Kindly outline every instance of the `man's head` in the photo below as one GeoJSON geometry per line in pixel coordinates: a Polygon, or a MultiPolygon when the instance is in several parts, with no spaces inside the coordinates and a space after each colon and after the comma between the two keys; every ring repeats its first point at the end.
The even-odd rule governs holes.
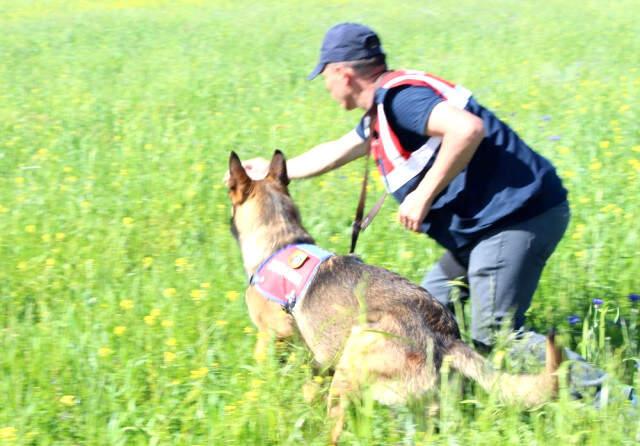
{"type": "Polygon", "coordinates": [[[327,65],[331,63],[346,62],[354,62],[368,60],[379,60],[384,64],[385,55],[381,45],[380,39],[374,31],[366,26],[354,23],[340,23],[328,30],[324,38],[321,49],[318,63],[307,79],[312,80],[324,71],[327,65]]]}
{"type": "Polygon", "coordinates": [[[307,79],[313,79],[319,74],[323,75],[326,87],[332,96],[344,109],[351,110],[358,107],[368,109],[371,102],[371,87],[377,77],[387,69],[385,58],[379,39],[375,32],[363,25],[351,23],[343,23],[334,26],[326,34],[322,45],[319,62],[307,79]],[[368,95],[362,93],[369,91],[368,95]]]}

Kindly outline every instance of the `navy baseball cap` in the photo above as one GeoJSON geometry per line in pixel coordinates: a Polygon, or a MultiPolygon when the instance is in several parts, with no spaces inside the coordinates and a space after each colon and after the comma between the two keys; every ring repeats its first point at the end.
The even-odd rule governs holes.
{"type": "Polygon", "coordinates": [[[328,63],[361,60],[375,57],[384,54],[379,37],[373,30],[364,25],[353,23],[340,23],[328,30],[324,38],[321,48],[319,62],[311,73],[307,78],[310,81],[322,73],[328,63]]]}

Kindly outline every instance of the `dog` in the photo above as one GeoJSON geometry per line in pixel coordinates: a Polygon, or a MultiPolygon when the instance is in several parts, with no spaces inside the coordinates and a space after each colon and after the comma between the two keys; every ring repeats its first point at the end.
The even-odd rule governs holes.
{"type": "MultiPolygon", "coordinates": [[[[551,334],[547,337],[546,366],[540,374],[514,375],[494,370],[484,358],[461,340],[459,329],[453,314],[425,290],[401,276],[382,268],[365,264],[355,255],[333,255],[323,259],[315,268],[315,274],[300,300],[289,302],[265,298],[260,282],[252,279],[245,294],[249,315],[258,332],[254,355],[258,360],[263,356],[269,341],[269,333],[274,333],[277,338],[286,338],[298,332],[312,353],[317,365],[334,371],[327,402],[328,416],[332,422],[331,443],[336,444],[343,429],[345,413],[350,397],[366,386],[377,401],[389,405],[401,404],[411,397],[419,397],[436,386],[441,367],[445,364],[478,383],[487,391],[497,394],[501,401],[531,407],[550,400],[557,391],[556,371],[561,361],[561,355],[551,334]]],[[[299,212],[288,192],[289,181],[284,154],[277,150],[272,157],[267,176],[262,180],[252,180],[247,174],[238,156],[232,151],[229,160],[228,192],[232,207],[231,230],[240,247],[245,271],[249,277],[255,277],[264,262],[285,247],[314,245],[314,240],[302,225],[299,212]]],[[[293,256],[294,267],[306,258],[305,250],[302,257],[293,256]]]]}

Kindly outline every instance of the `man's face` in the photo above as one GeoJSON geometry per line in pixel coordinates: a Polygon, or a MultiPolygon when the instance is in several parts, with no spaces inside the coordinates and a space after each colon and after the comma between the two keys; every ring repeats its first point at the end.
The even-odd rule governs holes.
{"type": "Polygon", "coordinates": [[[329,63],[325,68],[322,74],[324,78],[326,88],[329,92],[334,100],[340,104],[345,110],[352,110],[357,107],[353,96],[352,79],[352,74],[349,68],[339,64],[335,64],[329,63]]]}

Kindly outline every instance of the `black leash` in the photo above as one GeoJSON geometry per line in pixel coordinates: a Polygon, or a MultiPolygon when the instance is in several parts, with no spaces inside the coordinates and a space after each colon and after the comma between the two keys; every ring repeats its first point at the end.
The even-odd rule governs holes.
{"type": "Polygon", "coordinates": [[[371,154],[371,143],[373,135],[374,121],[377,117],[377,110],[375,102],[368,113],[370,119],[369,128],[369,133],[367,139],[367,150],[365,158],[365,168],[361,191],[354,221],[352,225],[352,234],[350,254],[354,253],[359,234],[360,232],[365,230],[372,221],[381,208],[383,204],[387,194],[386,192],[381,196],[367,215],[363,218],[366,199],[368,180],[369,159],[371,154]]]}

